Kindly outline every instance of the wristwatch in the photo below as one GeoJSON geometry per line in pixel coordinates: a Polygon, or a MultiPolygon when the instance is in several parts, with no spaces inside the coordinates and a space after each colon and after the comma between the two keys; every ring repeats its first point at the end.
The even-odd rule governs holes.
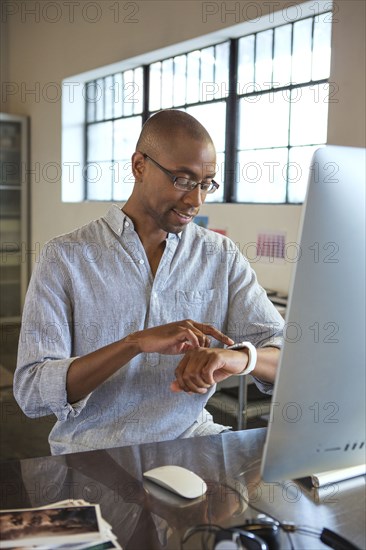
{"type": "Polygon", "coordinates": [[[253,371],[256,365],[257,357],[257,353],[256,349],[253,344],[247,341],[242,341],[244,342],[237,343],[227,347],[226,349],[236,350],[247,349],[249,358],[248,364],[246,368],[241,372],[236,375],[246,375],[253,371]]]}

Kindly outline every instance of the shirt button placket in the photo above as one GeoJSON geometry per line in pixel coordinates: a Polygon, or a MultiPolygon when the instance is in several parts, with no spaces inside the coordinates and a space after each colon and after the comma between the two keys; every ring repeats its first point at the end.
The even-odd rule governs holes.
{"type": "MultiPolygon", "coordinates": [[[[158,292],[152,290],[150,299],[149,318],[149,322],[150,326],[156,326],[162,323],[159,318],[159,311],[158,292]]],[[[149,366],[154,367],[158,366],[160,358],[158,353],[150,353],[146,355],[149,366]]]]}

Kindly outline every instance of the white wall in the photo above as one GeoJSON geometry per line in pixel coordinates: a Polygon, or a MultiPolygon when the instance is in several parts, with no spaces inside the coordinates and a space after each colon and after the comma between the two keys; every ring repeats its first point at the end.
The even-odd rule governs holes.
{"type": "MultiPolygon", "coordinates": [[[[56,170],[48,169],[50,161],[61,166],[61,100],[59,92],[64,78],[211,32],[242,22],[246,15],[254,16],[278,9],[286,16],[285,7],[296,2],[200,2],[196,0],[148,0],[129,2],[106,0],[95,2],[84,0],[76,2],[72,12],[70,3],[61,1],[28,2],[7,2],[2,25],[6,27],[2,40],[7,42],[7,52],[3,59],[2,76],[7,83],[1,110],[12,114],[29,115],[31,124],[31,166],[34,171],[31,178],[31,243],[43,243],[54,235],[65,232],[105,213],[108,203],[84,203],[70,204],[61,202],[61,180],[56,170]],[[209,14],[208,9],[216,13],[209,14]]],[[[336,21],[333,25],[333,56],[330,80],[339,86],[336,102],[330,105],[329,120],[329,143],[365,146],[365,79],[364,75],[365,5],[364,1],[342,0],[335,3],[337,7],[336,21]]],[[[226,228],[229,235],[242,246],[255,241],[258,229],[286,231],[288,241],[296,241],[301,206],[217,205],[205,205],[201,214],[209,214],[211,226],[226,228]]],[[[288,262],[283,265],[270,265],[257,262],[254,266],[263,285],[287,291],[293,263],[288,262]]]]}

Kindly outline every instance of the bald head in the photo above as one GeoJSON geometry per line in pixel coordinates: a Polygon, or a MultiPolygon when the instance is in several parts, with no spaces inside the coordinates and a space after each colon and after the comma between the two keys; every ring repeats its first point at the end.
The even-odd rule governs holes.
{"type": "Polygon", "coordinates": [[[139,139],[136,146],[136,150],[149,154],[157,153],[169,146],[178,138],[190,139],[214,146],[211,136],[200,122],[192,116],[185,112],[172,109],[168,109],[160,111],[149,118],[143,126],[139,139]]]}

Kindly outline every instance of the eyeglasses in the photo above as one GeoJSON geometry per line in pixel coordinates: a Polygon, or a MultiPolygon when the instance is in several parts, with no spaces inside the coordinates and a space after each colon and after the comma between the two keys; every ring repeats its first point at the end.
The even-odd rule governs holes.
{"type": "Polygon", "coordinates": [[[201,188],[201,192],[210,194],[214,192],[219,188],[219,184],[213,180],[205,182],[196,182],[187,178],[176,176],[171,172],[162,166],[148,155],[144,153],[142,153],[144,157],[148,159],[153,163],[170,178],[176,188],[182,191],[190,192],[198,186],[201,188]]]}

